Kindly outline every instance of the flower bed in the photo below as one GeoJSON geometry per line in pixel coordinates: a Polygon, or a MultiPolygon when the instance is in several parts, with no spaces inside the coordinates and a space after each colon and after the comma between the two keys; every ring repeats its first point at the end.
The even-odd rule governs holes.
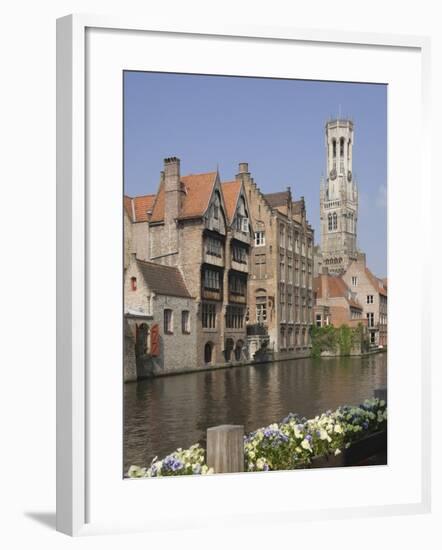
{"type": "MultiPolygon", "coordinates": [[[[291,413],[279,423],[275,423],[250,433],[244,437],[244,471],[257,471],[287,470],[311,467],[313,458],[338,455],[353,444],[369,435],[386,429],[387,419],[387,410],[385,401],[373,398],[356,407],[350,406],[343,406],[334,411],[328,411],[309,420],[291,413]]],[[[168,476],[178,475],[209,474],[214,473],[205,463],[205,451],[200,445],[196,444],[186,450],[179,449],[162,460],[154,459],[149,468],[131,466],[127,475],[132,478],[168,476]]]]}

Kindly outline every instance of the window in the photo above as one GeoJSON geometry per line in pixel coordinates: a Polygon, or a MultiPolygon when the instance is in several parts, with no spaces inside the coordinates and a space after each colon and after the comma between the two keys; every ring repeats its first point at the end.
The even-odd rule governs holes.
{"type": "Polygon", "coordinates": [[[373,304],[373,295],[367,295],[366,299],[366,303],[369,304],[373,304]]]}
{"type": "Polygon", "coordinates": [[[292,259],[290,258],[288,259],[287,272],[287,277],[288,283],[292,283],[293,281],[293,272],[292,259]]]}
{"type": "Polygon", "coordinates": [[[280,330],[280,341],[281,339],[280,346],[281,350],[285,349],[286,344],[285,341],[285,327],[281,327],[280,330]]]}
{"type": "Polygon", "coordinates": [[[183,310],[182,313],[182,333],[185,334],[190,334],[190,312],[187,310],[183,310]]]}
{"type": "Polygon", "coordinates": [[[343,157],[344,157],[344,139],[342,136],[340,139],[340,156],[343,157]]]}
{"type": "Polygon", "coordinates": [[[288,229],[287,236],[287,246],[288,250],[292,250],[292,243],[293,239],[292,237],[292,233],[290,229],[288,229]]]}
{"type": "Polygon", "coordinates": [[[334,139],[332,140],[333,154],[333,158],[337,157],[336,156],[336,140],[334,139]]]}
{"type": "Polygon", "coordinates": [[[206,253],[209,255],[220,257],[222,256],[222,244],[220,240],[214,238],[208,237],[206,241],[206,253]]]}
{"type": "Polygon", "coordinates": [[[246,290],[246,280],[245,276],[238,275],[231,273],[229,276],[229,291],[233,294],[241,296],[245,296],[246,290]]]}
{"type": "Polygon", "coordinates": [[[164,309],[164,333],[167,334],[173,334],[173,311],[170,309],[164,309]]]}
{"type": "Polygon", "coordinates": [[[352,286],[357,286],[357,276],[352,276],[351,278],[351,282],[352,286]]]}
{"type": "Polygon", "coordinates": [[[255,233],[255,246],[264,246],[265,244],[265,232],[263,231],[258,231],[256,232],[255,233]]]}
{"type": "Polygon", "coordinates": [[[237,329],[243,329],[244,320],[245,308],[240,306],[232,306],[228,305],[226,313],[226,328],[237,329]]]}
{"type": "Polygon", "coordinates": [[[293,328],[289,327],[288,331],[287,340],[287,346],[289,349],[293,349],[293,328]]]}
{"type": "Polygon", "coordinates": [[[220,201],[217,193],[216,195],[213,207],[213,216],[215,220],[218,220],[219,218],[219,207],[220,201]]]}
{"type": "Polygon", "coordinates": [[[206,364],[212,362],[212,358],[213,344],[210,342],[209,342],[205,344],[204,351],[204,361],[206,364]]]}
{"type": "Polygon", "coordinates": [[[291,291],[288,291],[287,298],[287,321],[291,322],[293,319],[293,296],[291,291]]]}
{"type": "Polygon", "coordinates": [[[215,328],[216,324],[216,308],[215,304],[203,303],[202,306],[202,324],[203,328],[215,328]]]}
{"type": "Polygon", "coordinates": [[[239,246],[233,245],[232,248],[232,257],[235,262],[246,264],[247,262],[247,252],[245,248],[239,246]]]}
{"type": "Polygon", "coordinates": [[[280,247],[285,247],[285,228],[283,224],[280,224],[280,247]]]}
{"type": "Polygon", "coordinates": [[[266,322],[267,318],[267,299],[266,295],[261,294],[256,296],[256,322],[258,323],[262,323],[266,322]]]}
{"type": "Polygon", "coordinates": [[[316,325],[317,327],[321,327],[322,325],[322,318],[321,314],[317,314],[316,317],[316,325]]]}
{"type": "Polygon", "coordinates": [[[220,272],[215,270],[206,269],[204,272],[204,288],[207,290],[220,290],[221,286],[221,281],[220,272]]]}
{"type": "Polygon", "coordinates": [[[371,344],[375,344],[376,342],[376,334],[374,331],[370,333],[370,342],[371,344]]]}
{"type": "Polygon", "coordinates": [[[256,254],[255,257],[255,272],[256,278],[260,279],[265,278],[266,272],[266,255],[264,254],[256,254]]]}
{"type": "Polygon", "coordinates": [[[284,254],[281,254],[280,257],[280,281],[285,281],[285,267],[284,254]]]}
{"type": "Polygon", "coordinates": [[[367,313],[366,315],[368,323],[368,327],[374,327],[374,313],[370,312],[372,313],[367,313]]]}
{"type": "Polygon", "coordinates": [[[332,215],[330,212],[328,215],[328,230],[331,231],[332,231],[333,227],[333,222],[332,215]]]}
{"type": "Polygon", "coordinates": [[[130,282],[131,280],[131,289],[132,291],[136,291],[137,289],[137,281],[136,277],[131,277],[130,282]]]}
{"type": "Polygon", "coordinates": [[[333,229],[336,230],[337,228],[337,216],[336,212],[334,213],[333,214],[333,229]]]}

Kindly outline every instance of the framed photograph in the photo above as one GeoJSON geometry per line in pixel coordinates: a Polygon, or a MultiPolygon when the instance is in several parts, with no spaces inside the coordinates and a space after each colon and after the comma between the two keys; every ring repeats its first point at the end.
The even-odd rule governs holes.
{"type": "Polygon", "coordinates": [[[71,535],[242,524],[249,523],[429,512],[429,358],[427,354],[425,253],[417,226],[425,230],[428,189],[428,40],[424,38],[245,27],[194,29],[77,15],[57,21],[57,347],[57,529],[71,535]]]}

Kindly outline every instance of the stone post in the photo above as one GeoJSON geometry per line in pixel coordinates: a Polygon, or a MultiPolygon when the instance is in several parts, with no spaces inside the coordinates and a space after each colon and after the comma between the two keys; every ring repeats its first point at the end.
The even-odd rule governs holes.
{"type": "Polygon", "coordinates": [[[207,465],[214,469],[214,473],[232,473],[244,471],[244,426],[240,425],[223,425],[214,427],[207,428],[207,465]]]}

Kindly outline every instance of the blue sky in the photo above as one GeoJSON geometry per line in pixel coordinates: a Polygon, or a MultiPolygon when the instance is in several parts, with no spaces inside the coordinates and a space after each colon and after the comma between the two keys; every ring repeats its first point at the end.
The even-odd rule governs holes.
{"type": "Polygon", "coordinates": [[[222,181],[234,179],[239,162],[248,162],[250,172],[263,192],[274,192],[290,186],[295,198],[305,196],[308,218],[315,230],[315,242],[320,243],[319,220],[319,186],[325,163],[324,124],[332,116],[350,117],[354,122],[353,172],[359,188],[358,248],[366,252],[368,265],[377,276],[387,276],[387,206],[386,201],[387,179],[387,85],[252,78],[137,72],[124,72],[124,192],[131,196],[156,192],[164,158],[174,156],[180,157],[182,174],[206,172],[219,169],[222,181]]]}

